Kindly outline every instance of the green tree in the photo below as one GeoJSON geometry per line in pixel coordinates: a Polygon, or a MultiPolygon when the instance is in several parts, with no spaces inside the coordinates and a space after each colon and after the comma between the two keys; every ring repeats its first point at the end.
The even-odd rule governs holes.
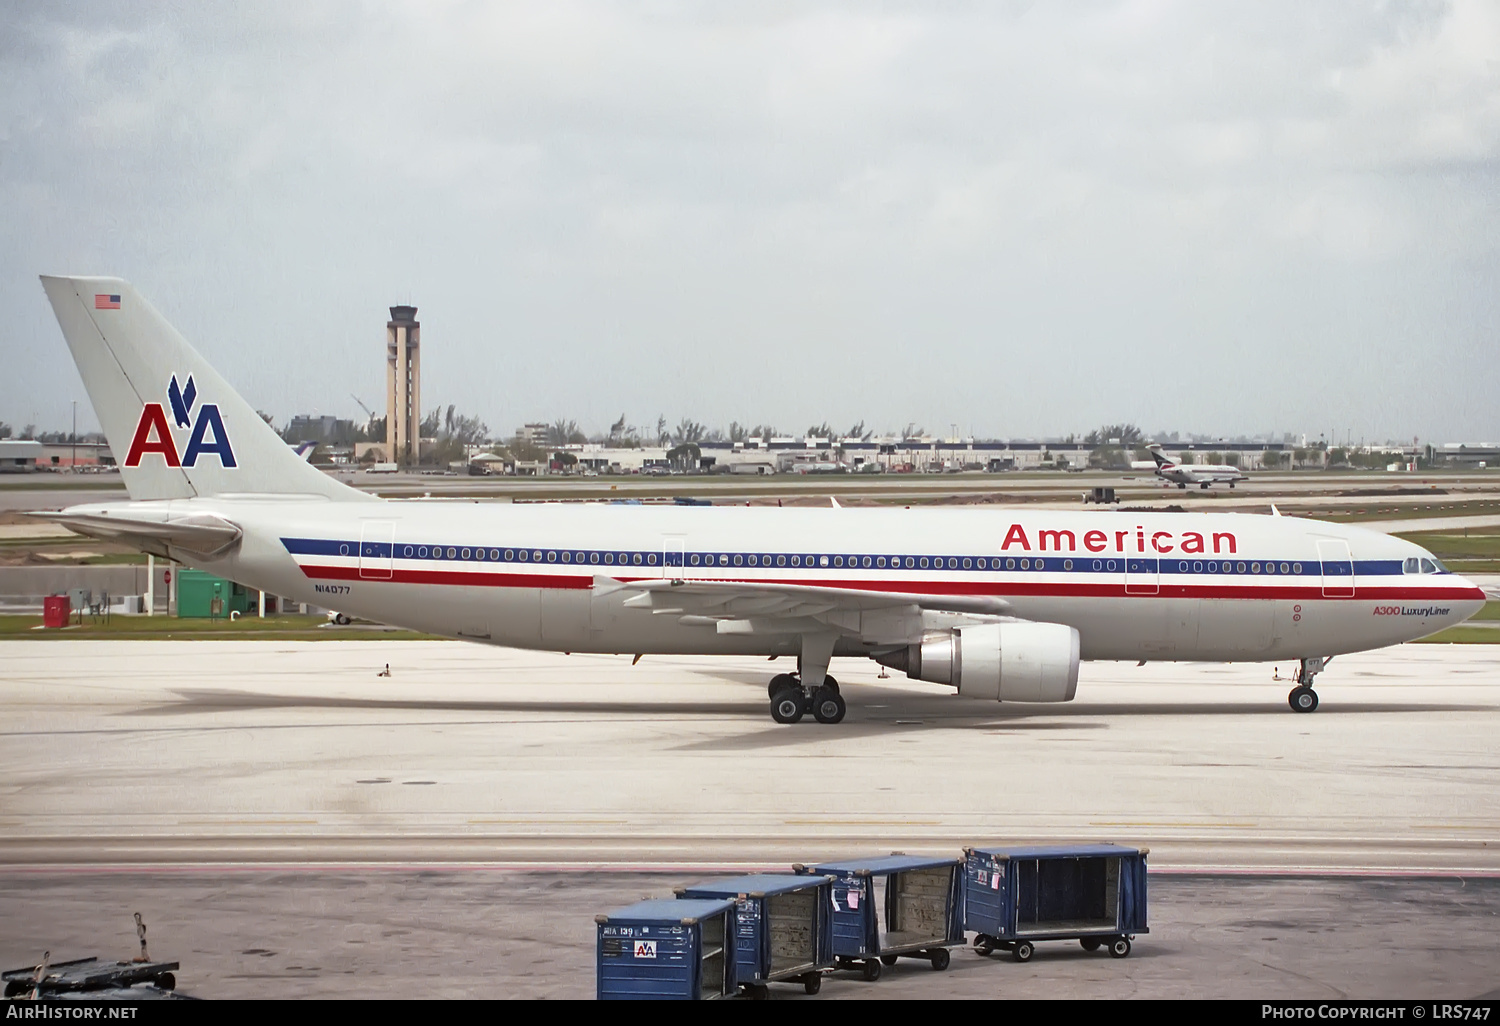
{"type": "Polygon", "coordinates": [[[701,448],[694,442],[684,442],[669,450],[666,454],[668,461],[673,465],[685,470],[696,470],[700,466],[701,456],[701,448]]]}
{"type": "Polygon", "coordinates": [[[546,434],[546,439],[549,444],[554,445],[581,444],[587,440],[575,421],[568,419],[559,418],[547,427],[546,434]]]}
{"type": "Polygon", "coordinates": [[[1088,433],[1083,440],[1083,445],[1092,446],[1115,444],[1125,448],[1134,447],[1143,440],[1143,432],[1135,424],[1112,424],[1103,426],[1088,433]]]}
{"type": "Polygon", "coordinates": [[[682,418],[671,436],[671,440],[678,445],[701,442],[707,430],[704,425],[688,418],[682,418]]]}
{"type": "Polygon", "coordinates": [[[1126,451],[1117,445],[1097,445],[1090,453],[1088,462],[1091,467],[1106,469],[1128,469],[1129,460],[1126,451]]]}

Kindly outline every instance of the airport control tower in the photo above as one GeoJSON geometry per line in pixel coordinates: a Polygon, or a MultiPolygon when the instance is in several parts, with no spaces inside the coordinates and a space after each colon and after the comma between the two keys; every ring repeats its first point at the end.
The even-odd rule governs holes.
{"type": "Polygon", "coordinates": [[[416,318],[417,308],[413,306],[392,306],[390,310],[391,319],[387,325],[387,350],[388,378],[386,423],[388,459],[402,467],[416,465],[420,455],[420,326],[416,318]]]}

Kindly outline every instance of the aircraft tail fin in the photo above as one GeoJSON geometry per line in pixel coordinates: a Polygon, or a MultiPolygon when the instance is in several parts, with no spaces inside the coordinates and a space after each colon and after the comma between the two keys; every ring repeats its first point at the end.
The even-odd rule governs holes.
{"type": "Polygon", "coordinates": [[[119,278],[43,276],[41,280],[131,497],[136,500],[185,498],[230,493],[313,494],[339,499],[366,499],[367,495],[340,483],[299,457],[135,289],[119,278]]]}
{"type": "Polygon", "coordinates": [[[1158,467],[1174,465],[1175,461],[1168,457],[1160,444],[1153,443],[1147,447],[1150,454],[1158,467]]]}

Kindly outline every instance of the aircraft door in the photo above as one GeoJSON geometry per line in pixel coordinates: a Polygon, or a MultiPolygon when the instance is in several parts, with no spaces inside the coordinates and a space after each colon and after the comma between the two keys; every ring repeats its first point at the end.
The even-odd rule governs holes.
{"type": "Polygon", "coordinates": [[[362,531],[359,561],[359,578],[374,580],[390,580],[393,576],[394,534],[395,525],[393,521],[375,520],[362,521],[362,531]]]}
{"type": "Polygon", "coordinates": [[[681,536],[665,536],[663,540],[662,577],[669,579],[679,579],[685,577],[685,539],[681,536]]]}
{"type": "Polygon", "coordinates": [[[1125,591],[1127,595],[1156,595],[1159,591],[1159,567],[1158,560],[1141,556],[1128,556],[1125,561],[1125,591]]]}
{"type": "Polygon", "coordinates": [[[1322,595],[1326,598],[1353,598],[1355,591],[1351,551],[1347,542],[1341,539],[1325,539],[1316,541],[1318,554],[1322,569],[1322,595]]]}

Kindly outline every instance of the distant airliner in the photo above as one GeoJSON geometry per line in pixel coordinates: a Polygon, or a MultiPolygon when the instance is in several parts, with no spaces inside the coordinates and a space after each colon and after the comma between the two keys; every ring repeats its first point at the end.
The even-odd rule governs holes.
{"type": "Polygon", "coordinates": [[[842,720],[846,706],[828,670],[832,656],[864,657],[990,701],[1059,702],[1074,698],[1080,659],[1301,661],[1290,707],[1308,713],[1319,705],[1311,683],[1332,656],[1419,638],[1464,620],[1483,606],[1485,594],[1412,543],[1357,527],[1250,514],[660,506],[589,504],[444,504],[380,500],[331,479],[299,457],[128,283],[114,278],[43,277],[43,284],[122,472],[131,501],[77,506],[47,516],[83,534],[122,541],[281,596],[424,631],[507,646],[573,652],[794,656],[799,670],[770,680],[771,714],[779,722],[842,720]]]}
{"type": "Polygon", "coordinates": [[[1232,489],[1236,481],[1248,480],[1246,476],[1238,467],[1227,465],[1205,465],[1180,463],[1171,459],[1157,443],[1147,447],[1152,457],[1152,463],[1133,462],[1132,467],[1136,469],[1153,469],[1157,475],[1185,489],[1188,484],[1197,484],[1203,489],[1208,489],[1212,483],[1228,483],[1232,489]]]}

